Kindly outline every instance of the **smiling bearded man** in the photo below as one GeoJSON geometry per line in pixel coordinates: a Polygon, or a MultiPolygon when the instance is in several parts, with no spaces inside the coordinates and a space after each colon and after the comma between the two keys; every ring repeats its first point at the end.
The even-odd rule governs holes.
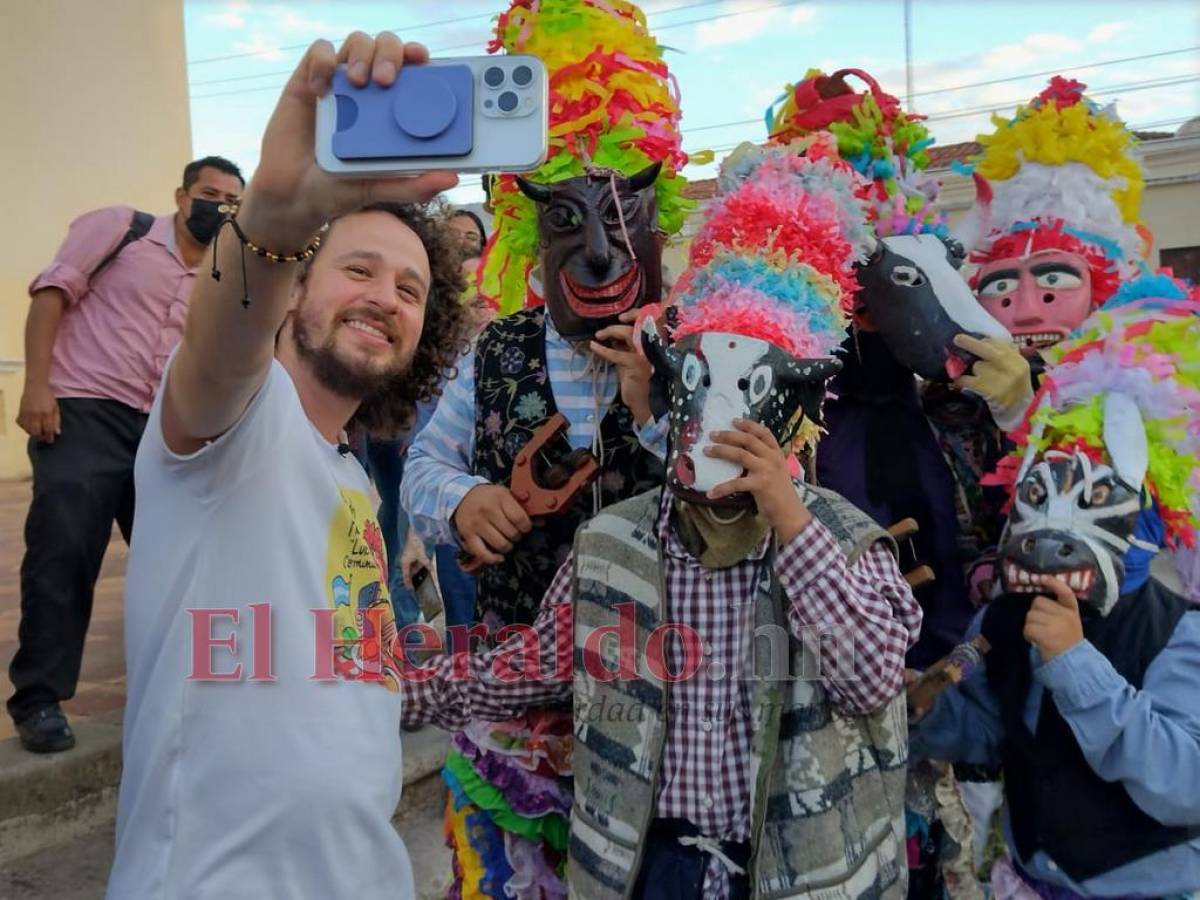
{"type": "Polygon", "coordinates": [[[413,399],[429,395],[462,350],[461,272],[447,227],[415,204],[456,183],[451,173],[345,181],[322,173],[313,158],[315,108],[341,61],[357,85],[391,86],[403,65],[426,62],[428,51],[385,33],[376,40],[355,32],[338,52],[325,40],[312,45],[286,87],[264,134],[260,162],[232,223],[222,220],[208,260],[199,271],[181,343],[165,364],[163,385],[149,414],[135,463],[136,513],[125,581],[125,642],[128,689],[114,859],[107,896],[117,898],[366,896],[381,890],[406,900],[415,894],[409,857],[391,822],[401,795],[400,701],[396,656],[377,650],[393,628],[383,541],[362,466],[339,446],[351,423],[383,429],[412,415],[413,399]]]}

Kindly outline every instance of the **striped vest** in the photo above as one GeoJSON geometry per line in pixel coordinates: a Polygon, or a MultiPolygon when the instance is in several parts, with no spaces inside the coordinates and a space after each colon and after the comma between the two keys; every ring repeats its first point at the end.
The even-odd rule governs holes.
{"type": "MultiPolygon", "coordinates": [[[[601,900],[630,897],[640,862],[640,851],[653,814],[666,731],[663,719],[670,687],[645,668],[646,643],[664,615],[663,568],[656,528],[661,492],[655,490],[605,509],[578,532],[575,545],[576,595],[574,605],[575,800],[572,815],[568,878],[571,897],[601,900]],[[618,604],[635,603],[638,679],[603,682],[585,676],[581,661],[586,638],[596,627],[618,625],[618,604]]],[[[872,716],[847,716],[834,709],[821,682],[811,678],[756,678],[752,691],[751,804],[752,853],[749,870],[754,898],[902,898],[906,890],[904,791],[907,751],[907,723],[903,693],[872,716]]],[[[834,536],[851,563],[875,540],[894,541],[872,521],[837,494],[807,485],[799,488],[810,511],[834,536]]],[[[783,592],[768,565],[759,584],[754,627],[787,628],[783,592]]],[[[792,673],[817,672],[816,655],[799,641],[789,638],[786,649],[792,673]]],[[[755,639],[754,672],[768,673],[772,642],[755,639]]],[[[616,658],[603,660],[615,672],[616,658]]]]}

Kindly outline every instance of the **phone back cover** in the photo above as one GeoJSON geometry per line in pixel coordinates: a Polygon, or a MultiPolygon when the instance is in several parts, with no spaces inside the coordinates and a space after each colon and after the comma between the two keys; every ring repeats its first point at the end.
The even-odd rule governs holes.
{"type": "Polygon", "coordinates": [[[404,68],[391,88],[383,88],[373,82],[362,88],[352,86],[341,69],[334,73],[333,88],[337,105],[337,129],[332,142],[333,153],[341,160],[405,159],[415,157],[449,158],[466,156],[473,150],[474,80],[471,68],[461,65],[404,68]]]}

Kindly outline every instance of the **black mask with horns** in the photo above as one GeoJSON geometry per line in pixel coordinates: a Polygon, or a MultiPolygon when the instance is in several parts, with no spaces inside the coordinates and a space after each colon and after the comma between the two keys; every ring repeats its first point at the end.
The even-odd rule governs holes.
{"type": "Polygon", "coordinates": [[[595,172],[547,185],[517,178],[521,191],[537,204],[544,297],[548,311],[559,333],[570,341],[586,340],[605,327],[617,322],[622,313],[659,300],[662,289],[661,245],[656,228],[657,214],[654,185],[662,165],[656,163],[631,176],[595,172]]]}

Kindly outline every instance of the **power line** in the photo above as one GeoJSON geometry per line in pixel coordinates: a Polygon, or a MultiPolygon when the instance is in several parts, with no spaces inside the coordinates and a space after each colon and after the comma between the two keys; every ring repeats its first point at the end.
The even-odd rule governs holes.
{"type": "Polygon", "coordinates": [[[965,89],[987,86],[1035,77],[1070,73],[1081,70],[1192,52],[1200,50],[1200,45],[1096,62],[1072,66],[1064,66],[1053,69],[962,85],[919,92],[915,93],[914,97],[928,96],[965,89]]]}
{"type": "MultiPolygon", "coordinates": [[[[1195,116],[1184,116],[1176,118],[1151,122],[1129,124],[1125,126],[1131,131],[1148,131],[1156,128],[1176,126],[1181,125],[1191,120],[1195,116]]],[[[716,154],[727,152],[741,145],[744,141],[740,141],[711,148],[698,148],[716,154]]],[[[698,151],[687,151],[690,153],[698,151]]]]}
{"type": "MultiPolygon", "coordinates": [[[[1081,69],[1094,68],[1192,52],[1200,50],[1199,46],[1189,47],[1091,63],[1083,65],[1028,73],[981,82],[959,85],[913,93],[914,98],[1012,82],[1052,74],[1067,74],[1081,69]]],[[[764,120],[760,117],[681,129],[682,133],[692,133],[725,128],[737,125],[760,124],[764,120]]],[[[1088,95],[1100,92],[1089,90],[1088,95]]],[[[1014,101],[1012,105],[1024,101],[1014,101]]],[[[1001,107],[1007,104],[996,104],[1001,107]]]]}
{"type": "MultiPolygon", "coordinates": [[[[300,49],[306,49],[312,44],[311,40],[304,43],[204,58],[187,62],[187,66],[192,66],[247,58],[300,49]]],[[[490,11],[451,19],[400,26],[389,30],[395,33],[407,34],[417,31],[483,19],[491,19],[496,15],[490,11]]],[[[685,9],[715,5],[726,0],[700,0],[700,2],[688,3],[675,7],[646,11],[647,17],[669,13],[685,9]]],[[[196,84],[210,84],[237,79],[217,79],[196,84]]],[[[262,73],[256,76],[242,76],[245,77],[266,77],[272,74],[290,74],[290,72],[282,73],[262,73]]]]}
{"type": "MultiPolygon", "coordinates": [[[[1175,76],[1165,79],[1152,79],[1109,86],[1088,92],[1089,96],[1098,96],[1114,93],[1129,93],[1196,82],[1200,80],[1200,74],[1191,76],[1175,76]]],[[[941,121],[1000,111],[1027,102],[1026,98],[1003,103],[994,103],[963,110],[933,114],[927,117],[925,121],[941,121]]]]}
{"type": "MultiPolygon", "coordinates": [[[[667,30],[763,12],[779,8],[799,5],[802,0],[779,0],[774,3],[752,9],[741,10],[661,25],[655,28],[656,34],[667,30]]],[[[276,84],[189,96],[191,100],[196,100],[281,89],[286,82],[281,82],[276,84]]],[[[431,55],[438,55],[452,51],[479,48],[479,41],[430,50],[431,55]]],[[[669,12],[712,5],[725,0],[702,0],[702,2],[682,5],[662,12],[669,12]]],[[[290,75],[292,71],[267,73],[271,75],[290,75]]],[[[203,83],[210,84],[217,82],[211,81],[203,83]]],[[[245,78],[259,76],[241,76],[245,78]]]]}
{"type": "MultiPolygon", "coordinates": [[[[1128,93],[1187,84],[1200,81],[1200,75],[1172,76],[1166,78],[1152,79],[1107,86],[1088,91],[1088,96],[1100,96],[1113,93],[1128,93]]],[[[996,112],[1027,102],[1028,98],[1019,98],[1011,101],[992,103],[963,110],[957,110],[931,114],[925,118],[925,122],[936,122],[959,118],[979,116],[996,112]]],[[[692,129],[682,129],[682,133],[687,133],[763,123],[761,118],[757,118],[713,124],[692,129]]]]}

